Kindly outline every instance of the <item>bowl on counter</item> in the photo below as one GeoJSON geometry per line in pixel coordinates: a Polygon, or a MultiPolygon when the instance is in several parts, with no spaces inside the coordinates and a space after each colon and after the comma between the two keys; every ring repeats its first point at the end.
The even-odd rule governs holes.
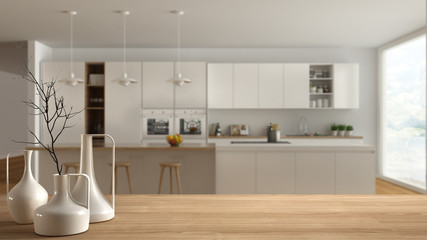
{"type": "Polygon", "coordinates": [[[183,141],[183,139],[181,135],[177,134],[173,135],[168,135],[166,138],[167,142],[171,145],[169,146],[179,146],[183,141]]]}

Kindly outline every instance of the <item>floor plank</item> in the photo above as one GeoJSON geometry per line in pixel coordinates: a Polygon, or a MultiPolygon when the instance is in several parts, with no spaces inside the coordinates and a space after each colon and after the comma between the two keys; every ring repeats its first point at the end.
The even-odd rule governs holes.
{"type": "Polygon", "coordinates": [[[397,185],[381,179],[377,178],[376,181],[376,194],[421,194],[417,192],[411,190],[397,185]]]}

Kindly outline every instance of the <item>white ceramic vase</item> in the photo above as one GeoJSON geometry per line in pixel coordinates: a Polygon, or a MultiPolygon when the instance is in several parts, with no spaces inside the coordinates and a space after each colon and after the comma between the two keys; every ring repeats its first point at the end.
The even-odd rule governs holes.
{"type": "Polygon", "coordinates": [[[9,191],[9,157],[11,153],[8,154],[6,160],[6,187],[7,205],[10,213],[12,217],[17,223],[22,224],[29,224],[33,223],[33,213],[35,209],[42,205],[47,203],[48,198],[48,194],[46,190],[34,179],[31,169],[31,160],[32,150],[24,150],[24,159],[25,163],[23,175],[20,181],[9,191]]]}
{"type": "Polygon", "coordinates": [[[346,131],[346,136],[352,136],[353,135],[353,131],[346,131]]]}
{"type": "Polygon", "coordinates": [[[338,131],[338,136],[345,136],[346,131],[345,130],[343,131],[339,130],[341,131],[338,131]]]}
{"type": "Polygon", "coordinates": [[[338,132],[339,131],[333,130],[331,132],[331,136],[337,136],[338,132]]]}
{"type": "Polygon", "coordinates": [[[90,194],[85,194],[89,197],[86,200],[86,207],[74,200],[70,193],[70,176],[79,176],[79,179],[86,178],[87,182],[87,192],[90,192],[90,181],[88,176],[84,174],[70,174],[64,175],[54,174],[54,194],[51,200],[46,204],[37,208],[34,212],[34,230],[36,234],[47,236],[62,236],[78,234],[87,231],[89,227],[90,211],[89,213],[90,203],[90,194]]]}
{"type": "MultiPolygon", "coordinates": [[[[115,176],[114,167],[112,169],[112,176],[111,180],[112,184],[112,203],[110,204],[104,196],[98,186],[95,175],[93,160],[93,136],[102,136],[107,137],[111,140],[113,144],[112,149],[112,166],[116,166],[115,165],[115,142],[113,138],[109,135],[105,134],[81,134],[81,148],[80,169],[80,173],[86,174],[90,179],[91,185],[90,198],[91,202],[90,207],[90,223],[100,222],[105,221],[111,220],[115,215],[115,181],[114,183],[115,176]]],[[[84,179],[78,178],[74,187],[72,191],[72,194],[75,200],[81,202],[85,200],[86,196],[86,190],[85,186],[82,181],[84,179]]]]}

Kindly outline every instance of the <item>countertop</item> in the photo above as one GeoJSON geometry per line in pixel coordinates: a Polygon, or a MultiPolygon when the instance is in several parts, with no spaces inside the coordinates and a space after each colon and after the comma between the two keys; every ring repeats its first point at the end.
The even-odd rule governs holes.
{"type": "MultiPolygon", "coordinates": [[[[215,143],[185,143],[185,142],[177,146],[173,147],[166,143],[122,143],[116,144],[116,151],[141,151],[139,150],[148,151],[215,151],[215,143]]],[[[72,143],[68,144],[59,144],[55,145],[55,149],[58,150],[65,151],[69,150],[71,151],[80,150],[80,143],[72,143]]],[[[93,144],[94,150],[111,150],[112,144],[93,144]]],[[[44,150],[44,148],[40,146],[31,146],[26,148],[29,150],[44,150]]]]}
{"type": "MultiPolygon", "coordinates": [[[[81,234],[60,238],[48,237],[52,239],[164,239],[170,238],[191,239],[243,239],[351,239],[377,240],[382,239],[424,239],[427,235],[427,196],[421,195],[270,195],[166,195],[117,195],[116,202],[116,215],[113,220],[101,223],[91,224],[88,231],[81,234]]],[[[21,225],[14,223],[7,210],[5,195],[0,195],[0,239],[23,239],[42,238],[34,233],[32,225],[21,225]]]]}
{"type": "MultiPolygon", "coordinates": [[[[361,136],[313,136],[293,135],[283,135],[282,134],[281,139],[363,139],[363,137],[361,136]]],[[[222,136],[209,136],[210,139],[225,139],[232,138],[246,139],[268,138],[265,136],[239,136],[241,135],[236,136],[224,135],[222,136]]]]}

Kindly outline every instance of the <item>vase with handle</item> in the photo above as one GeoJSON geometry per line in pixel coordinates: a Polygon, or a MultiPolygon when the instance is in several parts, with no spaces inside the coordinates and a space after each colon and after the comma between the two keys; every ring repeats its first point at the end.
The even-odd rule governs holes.
{"type": "Polygon", "coordinates": [[[75,174],[68,174],[64,175],[54,174],[54,194],[52,198],[48,203],[37,208],[34,212],[34,230],[36,234],[47,236],[62,236],[78,234],[87,231],[89,227],[90,211],[89,213],[90,203],[90,178],[85,174],[77,173],[75,174]],[[70,193],[70,176],[79,176],[79,180],[85,178],[87,182],[86,206],[74,200],[72,195],[70,193]]]}
{"type": "MultiPolygon", "coordinates": [[[[33,223],[33,213],[35,209],[42,205],[47,203],[48,199],[48,194],[46,190],[34,179],[31,169],[31,162],[32,150],[24,150],[24,162],[25,162],[23,175],[20,181],[9,191],[9,159],[12,152],[8,153],[6,160],[6,189],[7,205],[10,213],[12,217],[17,223],[22,224],[29,224],[33,223]]],[[[20,151],[13,151],[16,152],[22,152],[20,151]]]]}
{"type": "MultiPolygon", "coordinates": [[[[115,166],[115,142],[113,138],[109,135],[105,134],[82,134],[81,139],[80,173],[83,173],[88,175],[91,181],[91,186],[90,197],[91,201],[90,208],[90,223],[101,222],[111,220],[115,215],[115,176],[114,167],[112,167],[112,177],[111,181],[112,185],[112,203],[110,204],[107,200],[104,195],[99,188],[96,180],[93,161],[93,136],[101,136],[109,138],[112,142],[112,166],[115,166]]],[[[78,178],[72,192],[73,197],[80,202],[84,201],[86,193],[84,183],[83,185],[82,179],[78,178]]]]}

